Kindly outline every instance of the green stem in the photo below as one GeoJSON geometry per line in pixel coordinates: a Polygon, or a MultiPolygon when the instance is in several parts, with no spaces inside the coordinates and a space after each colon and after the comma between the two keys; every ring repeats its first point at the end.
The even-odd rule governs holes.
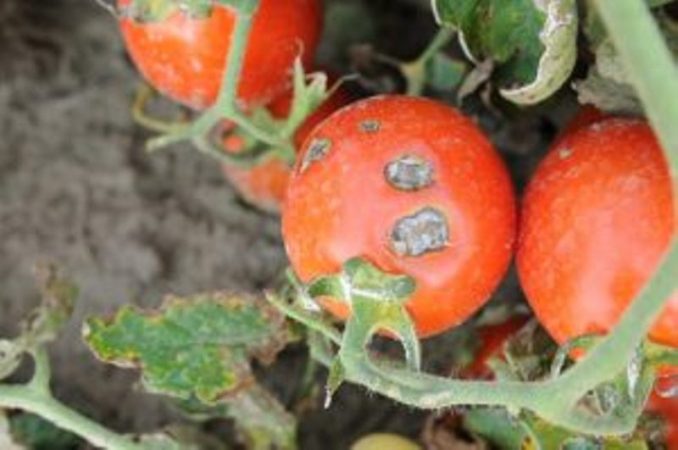
{"type": "Polygon", "coordinates": [[[255,13],[260,0],[245,0],[243,5],[235,9],[237,18],[226,60],[226,67],[223,74],[221,88],[216,103],[215,107],[229,113],[237,111],[237,91],[238,83],[244,62],[248,38],[255,13]]]}
{"type": "Polygon", "coordinates": [[[439,52],[441,48],[445,46],[455,34],[456,30],[449,28],[440,28],[439,30],[427,47],[417,59],[409,63],[401,64],[401,69],[407,80],[408,85],[407,90],[408,95],[419,95],[422,93],[426,83],[426,66],[433,57],[439,52]]]}
{"type": "Polygon", "coordinates": [[[30,385],[24,386],[0,386],[0,407],[11,409],[18,409],[36,414],[63,429],[72,432],[98,447],[111,450],[143,450],[143,446],[136,444],[130,440],[104,427],[62,404],[52,397],[30,385]]]}
{"type": "Polygon", "coordinates": [[[51,369],[49,361],[49,357],[46,351],[43,347],[40,347],[33,351],[32,354],[34,362],[34,374],[29,384],[30,388],[47,396],[51,395],[50,385],[51,373],[51,369]]]}
{"type": "Polygon", "coordinates": [[[674,184],[678,181],[678,103],[678,68],[648,8],[639,0],[596,0],[595,4],[622,59],[626,70],[644,106],[647,115],[661,142],[672,173],[674,184]]]}

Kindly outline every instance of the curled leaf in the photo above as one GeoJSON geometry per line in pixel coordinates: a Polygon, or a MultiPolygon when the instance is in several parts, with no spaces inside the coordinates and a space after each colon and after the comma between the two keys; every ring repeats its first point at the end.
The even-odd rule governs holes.
{"type": "Polygon", "coordinates": [[[474,62],[491,60],[494,64],[496,81],[509,87],[500,90],[503,96],[517,104],[534,104],[547,98],[561,87],[572,71],[576,57],[576,39],[578,19],[575,0],[432,0],[432,5],[439,24],[459,29],[460,42],[468,57],[474,62]]]}
{"type": "Polygon", "coordinates": [[[536,0],[534,4],[546,14],[546,21],[538,36],[544,47],[544,51],[540,57],[536,76],[532,82],[517,88],[499,90],[502,96],[515,103],[524,105],[535,104],[547,98],[557,90],[569,77],[574,67],[577,55],[576,46],[576,41],[578,21],[575,0],[536,0]]]}

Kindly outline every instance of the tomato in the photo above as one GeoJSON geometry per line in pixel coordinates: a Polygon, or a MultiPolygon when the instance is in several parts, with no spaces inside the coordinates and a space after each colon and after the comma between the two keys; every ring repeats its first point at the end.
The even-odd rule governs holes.
{"type": "MultiPolygon", "coordinates": [[[[409,275],[416,283],[416,290],[405,305],[414,319],[419,336],[429,336],[457,325],[485,303],[505,272],[511,258],[515,232],[515,201],[510,178],[499,156],[482,132],[468,119],[452,108],[429,99],[403,96],[380,96],[354,103],[338,111],[316,127],[305,141],[290,181],[283,209],[283,236],[290,261],[298,276],[306,283],[321,275],[337,273],[345,261],[360,256],[386,272],[409,275]]],[[[350,314],[348,305],[337,299],[322,299],[323,306],[343,319],[350,314]]]]}
{"type": "Polygon", "coordinates": [[[352,445],[350,450],[421,450],[421,446],[410,440],[395,434],[385,433],[375,433],[363,437],[357,441],[352,445]]]}
{"type": "Polygon", "coordinates": [[[678,398],[663,398],[653,393],[649,401],[647,408],[648,411],[658,415],[663,421],[664,437],[666,441],[667,450],[678,450],[678,398]]]}
{"type": "Polygon", "coordinates": [[[516,334],[527,322],[527,318],[523,316],[515,316],[502,323],[480,327],[477,331],[478,348],[474,356],[473,362],[462,371],[463,378],[486,379],[493,379],[493,373],[491,369],[487,364],[489,359],[496,356],[501,356],[504,347],[509,338],[516,334]]]}
{"type": "MultiPolygon", "coordinates": [[[[128,50],[137,67],[145,77],[156,89],[175,100],[193,108],[200,109],[210,106],[217,97],[235,23],[235,12],[222,6],[215,6],[208,18],[193,18],[182,12],[175,13],[167,19],[159,22],[140,23],[124,18],[120,21],[120,27],[128,50]]],[[[242,73],[238,88],[238,98],[243,108],[267,103],[290,88],[293,63],[301,52],[304,63],[309,64],[312,60],[319,37],[322,21],[321,0],[262,0],[254,18],[246,51],[242,73]]],[[[127,5],[131,0],[118,0],[121,7],[127,5]]]]}
{"type": "Polygon", "coordinates": [[[604,112],[593,106],[589,105],[584,105],[579,110],[563,128],[559,133],[555,140],[553,146],[557,145],[558,141],[562,138],[572,134],[577,131],[587,126],[600,121],[608,117],[604,112]]]}
{"type": "MultiPolygon", "coordinates": [[[[246,169],[236,167],[232,165],[223,165],[224,174],[231,183],[248,202],[266,211],[273,212],[278,212],[286,191],[291,168],[286,162],[273,156],[259,165],[246,169]]],[[[320,122],[336,110],[349,103],[351,98],[345,90],[339,88],[314,111],[295,132],[294,139],[295,148],[299,148],[312,129],[320,122]]],[[[281,119],[286,118],[290,111],[293,94],[288,92],[271,103],[268,108],[274,117],[281,119]]],[[[224,147],[227,151],[235,153],[243,149],[243,141],[237,136],[228,136],[224,141],[224,147]]]]}
{"type": "MultiPolygon", "coordinates": [[[[561,343],[584,334],[608,332],[654,271],[676,232],[676,218],[668,168],[653,132],[645,122],[629,119],[611,118],[588,125],[559,140],[539,166],[525,194],[517,255],[518,274],[527,297],[539,320],[554,338],[561,343]]],[[[678,346],[678,291],[676,291],[649,333],[651,340],[670,346],[678,346]]]]}

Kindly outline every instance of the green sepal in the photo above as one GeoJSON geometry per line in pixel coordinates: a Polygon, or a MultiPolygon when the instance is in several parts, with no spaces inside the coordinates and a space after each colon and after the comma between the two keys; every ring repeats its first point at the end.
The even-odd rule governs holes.
{"type": "Polygon", "coordinates": [[[146,23],[161,22],[167,19],[173,15],[180,12],[188,15],[193,18],[198,19],[209,17],[215,2],[212,0],[131,0],[125,7],[120,10],[120,15],[140,23],[146,23]]]}
{"type": "Polygon", "coordinates": [[[293,80],[293,98],[288,117],[282,129],[281,134],[286,137],[290,137],[311,113],[316,110],[325,99],[329,96],[327,75],[322,72],[317,72],[306,75],[300,55],[295,61],[294,65],[293,80]]]}
{"type": "Polygon", "coordinates": [[[460,43],[472,61],[492,60],[497,69],[495,73],[499,82],[507,87],[501,90],[502,95],[513,102],[524,105],[537,103],[549,97],[562,86],[572,71],[576,58],[577,13],[575,0],[431,0],[437,21],[442,25],[456,28],[459,32],[460,43]]]}
{"type": "Polygon", "coordinates": [[[403,304],[409,299],[417,286],[411,277],[404,275],[396,275],[385,273],[365,259],[357,257],[345,262],[339,274],[320,277],[309,283],[308,292],[312,297],[329,296],[345,301],[350,304],[352,298],[357,296],[370,299],[376,302],[403,304]]]}
{"type": "Polygon", "coordinates": [[[140,311],[129,306],[122,307],[112,319],[90,318],[84,326],[84,338],[90,348],[102,361],[124,367],[141,367],[143,384],[150,391],[181,398],[194,396],[204,403],[211,404],[231,394],[251,380],[252,376],[249,360],[253,357],[269,362],[286,343],[286,328],[283,317],[258,298],[224,293],[212,293],[183,298],[169,296],[157,311],[140,311]]]}
{"type": "Polygon", "coordinates": [[[340,360],[337,357],[332,363],[330,367],[326,384],[325,389],[325,399],[324,404],[325,408],[329,408],[331,404],[333,396],[345,380],[345,372],[340,360]]]}
{"type": "Polygon", "coordinates": [[[678,349],[671,347],[650,342],[646,342],[646,355],[649,363],[654,366],[673,366],[678,367],[678,349]]]}
{"type": "Polygon", "coordinates": [[[347,325],[361,330],[360,337],[355,340],[348,338],[346,332],[342,346],[342,352],[347,346],[358,352],[362,352],[374,333],[381,331],[393,333],[403,346],[407,363],[413,370],[419,370],[421,363],[420,345],[414,324],[405,307],[405,305],[417,286],[410,276],[389,274],[382,271],[365,259],[357,257],[345,262],[340,273],[317,278],[310,283],[306,291],[313,298],[328,296],[348,304],[352,312],[347,325]]]}

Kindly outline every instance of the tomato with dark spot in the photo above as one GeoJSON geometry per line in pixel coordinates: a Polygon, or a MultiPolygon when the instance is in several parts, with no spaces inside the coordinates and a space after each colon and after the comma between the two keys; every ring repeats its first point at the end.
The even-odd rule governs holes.
{"type": "MultiPolygon", "coordinates": [[[[229,181],[238,191],[246,201],[265,211],[277,213],[284,198],[291,171],[290,165],[281,159],[274,156],[251,168],[242,168],[226,164],[222,166],[224,174],[229,181]]],[[[311,114],[306,119],[295,132],[293,140],[295,148],[299,149],[306,137],[318,123],[340,108],[351,102],[351,96],[348,92],[340,87],[311,114]]],[[[267,107],[274,117],[280,119],[286,118],[291,108],[292,94],[289,92],[278,98],[267,107]]],[[[236,135],[229,135],[223,141],[224,149],[228,152],[235,153],[242,151],[244,144],[242,138],[236,135]]]]}
{"type": "MultiPolygon", "coordinates": [[[[476,125],[453,108],[430,99],[402,96],[380,96],[354,103],[342,109],[320,124],[306,139],[289,185],[283,209],[283,235],[288,255],[296,274],[306,283],[319,276],[337,273],[345,261],[360,256],[386,272],[411,276],[416,283],[416,290],[405,305],[413,318],[420,336],[430,336],[457,325],[484,304],[504,274],[511,258],[515,234],[515,200],[510,177],[499,155],[476,125]],[[387,178],[386,166],[406,155],[425,162],[431,169],[432,181],[415,190],[396,189],[387,178]],[[402,249],[414,251],[397,252],[393,245],[394,227],[407,217],[421,218],[400,230],[402,249]],[[311,160],[305,170],[300,170],[306,155],[317,142],[328,142],[324,156],[311,160]],[[379,128],[366,133],[360,126],[367,121],[379,122],[379,128]],[[421,212],[436,211],[424,217],[421,212]]],[[[322,299],[321,303],[338,317],[347,318],[351,309],[341,299],[322,299]]]]}
{"type": "MultiPolygon", "coordinates": [[[[231,9],[215,5],[207,18],[194,18],[180,11],[174,13],[168,18],[159,22],[138,23],[128,18],[121,19],[120,26],[128,50],[137,67],[148,81],[159,91],[173,99],[193,108],[202,109],[213,104],[218,94],[235,24],[235,14],[231,9]]],[[[248,40],[238,91],[240,106],[246,109],[267,103],[290,88],[294,61],[300,54],[307,65],[311,63],[319,37],[322,23],[322,9],[320,0],[262,0],[253,20],[248,40]]],[[[129,4],[131,0],[119,0],[120,7],[129,4]]]]}
{"type": "MultiPolygon", "coordinates": [[[[608,332],[613,328],[623,312],[653,273],[676,233],[676,213],[668,167],[658,143],[650,127],[641,120],[611,118],[587,125],[559,139],[536,171],[524,197],[517,258],[518,273],[526,295],[539,320],[554,338],[561,343],[585,334],[608,332]]],[[[656,343],[678,347],[678,290],[670,299],[648,335],[656,343]]]]}

